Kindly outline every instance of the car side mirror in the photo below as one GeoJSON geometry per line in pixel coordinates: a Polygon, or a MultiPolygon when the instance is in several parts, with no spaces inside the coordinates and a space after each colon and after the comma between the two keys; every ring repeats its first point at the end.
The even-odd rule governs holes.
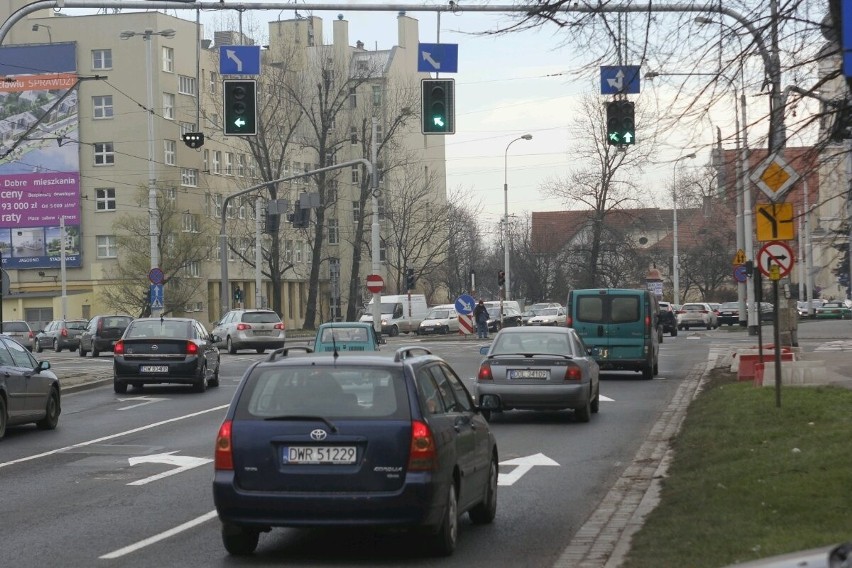
{"type": "Polygon", "coordinates": [[[479,351],[481,355],[487,355],[490,349],[490,346],[482,346],[479,351]]]}
{"type": "Polygon", "coordinates": [[[50,361],[44,360],[38,362],[38,364],[36,368],[36,372],[41,372],[47,370],[51,368],[51,364],[50,361]]]}
{"type": "Polygon", "coordinates": [[[213,343],[217,343],[218,341],[218,336],[215,335],[211,333],[208,337],[208,341],[213,343]]]}

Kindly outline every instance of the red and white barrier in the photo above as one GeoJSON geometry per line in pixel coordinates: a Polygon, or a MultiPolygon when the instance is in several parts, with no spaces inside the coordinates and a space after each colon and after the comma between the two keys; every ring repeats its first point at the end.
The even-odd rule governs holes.
{"type": "Polygon", "coordinates": [[[466,315],[458,314],[459,330],[459,335],[469,335],[474,333],[474,326],[473,319],[472,315],[466,315]]]}

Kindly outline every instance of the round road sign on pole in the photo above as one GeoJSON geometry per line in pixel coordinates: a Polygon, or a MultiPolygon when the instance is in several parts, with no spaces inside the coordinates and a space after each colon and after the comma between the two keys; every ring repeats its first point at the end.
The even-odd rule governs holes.
{"type": "Polygon", "coordinates": [[[791,271],[795,258],[792,249],[785,243],[781,241],[771,241],[762,246],[758,254],[758,269],[766,276],[775,279],[782,278],[788,275],[791,271]],[[773,271],[773,266],[777,266],[777,272],[773,271]]]}
{"type": "Polygon", "coordinates": [[[367,276],[366,280],[367,288],[371,293],[379,293],[383,290],[384,284],[383,280],[381,276],[376,274],[372,274],[367,276]]]}
{"type": "Polygon", "coordinates": [[[160,285],[164,283],[164,273],[162,269],[158,267],[156,267],[149,270],[148,277],[151,283],[156,285],[160,285]]]}

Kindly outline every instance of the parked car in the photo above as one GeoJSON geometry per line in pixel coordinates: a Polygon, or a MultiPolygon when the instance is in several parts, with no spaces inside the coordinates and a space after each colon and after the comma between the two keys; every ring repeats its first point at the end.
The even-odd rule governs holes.
{"type": "Polygon", "coordinates": [[[678,313],[678,328],[682,330],[688,329],[691,327],[703,327],[709,330],[719,327],[719,325],[717,317],[711,306],[707,303],[684,303],[678,313]]]}
{"type": "Polygon", "coordinates": [[[2,333],[7,336],[15,339],[29,351],[33,351],[35,337],[35,333],[27,322],[23,320],[2,321],[2,333]]]}
{"type": "Polygon", "coordinates": [[[230,354],[234,354],[243,349],[253,349],[258,353],[263,353],[268,349],[283,348],[285,340],[285,326],[280,317],[276,312],[266,309],[235,309],[226,313],[224,317],[213,326],[212,334],[218,337],[217,347],[225,347],[230,354]]]}
{"type": "Polygon", "coordinates": [[[815,314],[816,309],[824,304],[826,300],[818,299],[814,299],[810,301],[797,301],[796,307],[798,316],[801,317],[808,317],[809,313],[809,309],[811,306],[815,314]]]}
{"type": "Polygon", "coordinates": [[[522,319],[522,325],[528,325],[530,319],[537,315],[537,310],[528,309],[521,313],[522,319]]]}
{"type": "Polygon", "coordinates": [[[459,329],[458,315],[454,304],[446,304],[431,307],[429,312],[421,322],[418,329],[415,333],[418,335],[433,334],[441,334],[458,333],[459,329]]]}
{"type": "Polygon", "coordinates": [[[492,411],[503,411],[515,409],[536,410],[555,410],[572,409],[578,421],[589,422],[591,414],[599,411],[600,390],[599,381],[599,366],[575,329],[562,327],[550,328],[521,327],[500,330],[490,346],[483,346],[479,351],[487,357],[481,364],[478,372],[475,392],[483,413],[489,418],[492,411]]]}
{"type": "Polygon", "coordinates": [[[360,322],[328,322],[320,325],[314,338],[308,345],[316,352],[323,352],[368,351],[379,351],[379,345],[385,343],[384,338],[377,336],[372,323],[360,322]]]}
{"type": "Polygon", "coordinates": [[[719,325],[726,325],[730,326],[739,324],[739,302],[725,302],[720,305],[718,317],[718,321],[719,325]]]}
{"type": "Polygon", "coordinates": [[[489,318],[487,322],[487,327],[489,331],[498,331],[504,327],[511,327],[522,326],[522,319],[521,312],[517,309],[510,305],[505,305],[503,309],[502,320],[499,306],[487,307],[489,318]]]}
{"type": "Polygon", "coordinates": [[[678,332],[677,325],[677,318],[674,310],[672,304],[668,302],[661,301],[658,302],[659,314],[659,322],[662,333],[670,333],[672,337],[676,337],[678,332]]]}
{"type": "Polygon", "coordinates": [[[188,318],[168,318],[138,318],[131,322],[114,348],[114,392],[125,393],[130,385],[140,389],[147,384],[175,383],[192,385],[197,392],[204,392],[208,386],[218,387],[220,359],[214,336],[208,333],[202,324],[196,320],[188,318]]]}
{"type": "Polygon", "coordinates": [[[852,308],[848,307],[843,301],[828,301],[815,310],[815,317],[818,319],[852,319],[852,308]]]}
{"type": "Polygon", "coordinates": [[[342,353],[337,359],[296,346],[272,352],[267,359],[246,369],[221,426],[215,443],[213,497],[222,528],[222,539],[227,552],[236,555],[251,554],[256,548],[260,533],[275,527],[325,527],[337,525],[419,529],[424,532],[432,550],[449,556],[456,547],[460,516],[466,512],[474,524],[492,523],[496,515],[499,461],[496,440],[459,376],[447,362],[421,347],[402,347],[392,357],[342,353]]]}
{"type": "Polygon", "coordinates": [[[13,338],[0,336],[0,365],[4,369],[0,376],[0,440],[5,436],[7,426],[31,423],[35,423],[38,429],[52,430],[57,427],[61,408],[59,380],[50,369],[50,361],[37,361],[25,346],[13,338]]]}
{"type": "Polygon", "coordinates": [[[85,330],[80,334],[78,352],[80,357],[85,357],[87,353],[91,351],[92,357],[98,357],[101,352],[106,351],[112,352],[115,344],[121,337],[133,318],[127,315],[98,315],[89,320],[85,330]]]}
{"type": "Polygon", "coordinates": [[[537,315],[529,320],[528,325],[535,326],[565,326],[566,322],[566,313],[564,308],[560,307],[551,307],[547,308],[543,308],[538,311],[537,315]]]}
{"type": "Polygon", "coordinates": [[[55,320],[48,323],[43,330],[36,334],[34,341],[34,347],[36,352],[41,353],[45,347],[50,348],[57,352],[67,349],[71,351],[76,351],[79,346],[79,340],[80,336],[87,326],[87,320],[55,320]]]}

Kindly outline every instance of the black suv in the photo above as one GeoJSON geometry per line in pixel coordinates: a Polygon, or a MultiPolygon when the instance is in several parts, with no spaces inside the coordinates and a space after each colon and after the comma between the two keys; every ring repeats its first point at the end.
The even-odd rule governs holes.
{"type": "Polygon", "coordinates": [[[419,347],[402,347],[392,357],[345,353],[334,357],[327,353],[315,354],[307,347],[281,348],[247,369],[233,397],[216,439],[213,498],[222,526],[222,540],[229,554],[252,554],[258,543],[259,534],[275,527],[323,527],[338,525],[421,529],[437,554],[452,554],[459,531],[459,516],[466,512],[474,524],[492,523],[496,515],[499,461],[496,443],[489,425],[456,372],[444,360],[419,347]]]}
{"type": "Polygon", "coordinates": [[[658,303],[659,309],[659,322],[662,329],[662,333],[670,333],[673,338],[678,335],[677,323],[677,317],[672,306],[669,302],[661,302],[658,303]]]}
{"type": "Polygon", "coordinates": [[[93,357],[98,357],[101,351],[108,351],[112,352],[115,344],[121,337],[133,318],[126,315],[100,315],[92,318],[80,336],[78,352],[80,357],[85,357],[90,350],[93,357]]]}

